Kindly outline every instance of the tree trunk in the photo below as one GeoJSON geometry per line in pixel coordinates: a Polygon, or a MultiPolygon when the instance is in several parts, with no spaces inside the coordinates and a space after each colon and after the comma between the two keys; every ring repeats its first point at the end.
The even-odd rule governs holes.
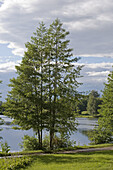
{"type": "Polygon", "coordinates": [[[41,141],[40,134],[40,130],[38,128],[38,138],[39,144],[39,148],[41,148],[41,141]]]}
{"type": "Polygon", "coordinates": [[[53,141],[54,133],[52,129],[50,129],[50,149],[53,150],[53,141]]]}
{"type": "Polygon", "coordinates": [[[41,135],[40,146],[42,150],[42,128],[41,130],[41,135]]]}

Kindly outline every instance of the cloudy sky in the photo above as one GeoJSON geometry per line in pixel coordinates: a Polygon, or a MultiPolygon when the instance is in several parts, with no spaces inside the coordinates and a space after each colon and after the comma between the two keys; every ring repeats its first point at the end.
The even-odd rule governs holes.
{"type": "Polygon", "coordinates": [[[104,87],[103,83],[106,82],[109,71],[112,70],[113,60],[113,0],[46,0],[48,1],[42,0],[0,0],[0,79],[4,82],[0,86],[0,90],[3,94],[2,101],[6,96],[8,89],[7,84],[9,83],[9,79],[15,76],[15,65],[20,63],[24,53],[25,49],[25,43],[30,40],[30,38],[38,26],[39,22],[43,21],[47,25],[51,24],[51,22],[57,18],[59,18],[63,24],[66,29],[70,31],[70,35],[68,37],[70,40],[70,45],[74,50],[73,52],[75,56],[80,56],[81,58],[78,64],[83,64],[85,65],[81,73],[84,77],[79,80],[84,83],[79,89],[81,91],[97,90],[101,91],[104,87]]]}

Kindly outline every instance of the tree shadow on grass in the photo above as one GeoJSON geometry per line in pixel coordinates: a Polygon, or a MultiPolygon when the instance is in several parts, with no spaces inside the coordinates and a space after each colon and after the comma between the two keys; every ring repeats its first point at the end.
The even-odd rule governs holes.
{"type": "MultiPolygon", "coordinates": [[[[113,164],[113,162],[111,158],[107,158],[107,154],[105,157],[101,156],[103,154],[102,153],[102,152],[99,153],[99,151],[98,154],[99,154],[101,154],[100,156],[98,155],[97,156],[97,157],[94,156],[93,158],[93,154],[96,154],[98,153],[95,153],[95,152],[93,153],[87,153],[73,154],[57,155],[42,155],[38,156],[39,163],[40,162],[44,164],[49,164],[53,163],[58,164],[65,164],[80,163],[97,163],[104,162],[113,164]],[[91,157],[89,156],[92,155],[91,157]]],[[[107,152],[108,154],[110,153],[108,152],[107,152]]]]}
{"type": "Polygon", "coordinates": [[[86,158],[88,157],[84,158],[79,156],[80,157],[75,157],[71,155],[61,155],[63,156],[57,155],[42,155],[38,156],[38,158],[39,162],[47,164],[53,163],[60,164],[65,164],[69,163],[67,164],[71,163],[70,164],[74,162],[78,162],[82,163],[90,160],[90,158],[86,158]]]}
{"type": "Polygon", "coordinates": [[[100,151],[95,151],[91,152],[93,151],[85,152],[71,153],[73,154],[68,153],[71,155],[77,155],[75,154],[79,155],[77,154],[82,155],[97,155],[98,154],[99,155],[106,154],[106,156],[109,155],[113,155],[113,150],[104,150],[100,151]]]}

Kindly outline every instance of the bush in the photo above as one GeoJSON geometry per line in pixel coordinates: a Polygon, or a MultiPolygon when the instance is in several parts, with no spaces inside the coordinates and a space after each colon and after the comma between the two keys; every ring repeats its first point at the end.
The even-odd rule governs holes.
{"type": "Polygon", "coordinates": [[[56,136],[55,135],[53,142],[54,147],[55,149],[62,148],[67,148],[71,146],[72,146],[72,142],[68,139],[63,137],[63,138],[56,136]]]}
{"type": "Polygon", "coordinates": [[[24,168],[29,165],[33,162],[34,158],[32,157],[20,157],[22,158],[16,157],[10,157],[12,158],[8,158],[2,159],[0,161],[0,170],[18,170],[22,168],[22,169],[26,169],[24,168]]]}
{"type": "MultiPolygon", "coordinates": [[[[53,141],[53,147],[54,149],[65,148],[71,147],[74,143],[75,145],[75,142],[72,142],[68,139],[67,138],[55,135],[53,141]]],[[[43,140],[43,148],[45,149],[49,149],[50,146],[49,145],[50,141],[49,136],[46,135],[43,140]]]]}
{"type": "MultiPolygon", "coordinates": [[[[40,148],[37,138],[28,136],[29,135],[25,135],[22,139],[23,139],[22,144],[19,144],[24,151],[26,151],[39,150],[40,148]]],[[[62,137],[55,135],[53,141],[53,147],[54,149],[65,148],[71,147],[74,143],[75,145],[75,142],[72,142],[68,139],[64,137],[60,138],[62,137]]],[[[50,148],[50,137],[47,135],[46,134],[42,142],[43,144],[43,145],[42,149],[47,150],[51,149],[50,148]]]]}
{"type": "Polygon", "coordinates": [[[88,135],[89,137],[89,139],[93,142],[90,144],[99,144],[108,143],[113,141],[111,134],[111,131],[108,130],[103,128],[104,129],[102,129],[96,128],[98,129],[94,129],[91,133],[90,131],[88,135]]]}
{"type": "Polygon", "coordinates": [[[1,142],[2,153],[8,153],[10,151],[10,147],[7,142],[3,143],[1,142]]]}
{"type": "Polygon", "coordinates": [[[21,139],[23,139],[22,144],[18,144],[22,147],[20,148],[23,148],[24,151],[37,150],[39,149],[39,144],[37,138],[33,137],[34,136],[31,137],[27,135],[23,135],[25,136],[21,139]]]}
{"type": "Polygon", "coordinates": [[[49,135],[45,135],[42,143],[43,143],[43,148],[46,149],[46,150],[50,148],[50,139],[49,135]]]}

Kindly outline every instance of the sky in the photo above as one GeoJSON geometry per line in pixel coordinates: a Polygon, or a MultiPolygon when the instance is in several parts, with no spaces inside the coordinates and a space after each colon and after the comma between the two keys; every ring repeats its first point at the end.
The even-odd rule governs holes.
{"type": "Polygon", "coordinates": [[[42,0],[0,0],[0,78],[3,82],[0,86],[0,92],[2,92],[2,100],[4,101],[7,95],[7,92],[10,90],[8,86],[10,78],[16,77],[15,69],[15,65],[18,65],[21,61],[24,55],[25,47],[25,43],[29,41],[41,21],[43,21],[47,26],[51,24],[56,18],[60,19],[65,29],[71,33],[68,37],[70,41],[70,46],[74,49],[73,54],[77,57],[82,57],[77,64],[84,65],[84,67],[81,72],[82,77],[78,80],[84,84],[78,88],[79,91],[85,91],[98,90],[99,92],[104,89],[104,85],[107,81],[107,77],[109,73],[112,69],[113,61],[113,0],[46,0],[48,1],[42,0]]]}

